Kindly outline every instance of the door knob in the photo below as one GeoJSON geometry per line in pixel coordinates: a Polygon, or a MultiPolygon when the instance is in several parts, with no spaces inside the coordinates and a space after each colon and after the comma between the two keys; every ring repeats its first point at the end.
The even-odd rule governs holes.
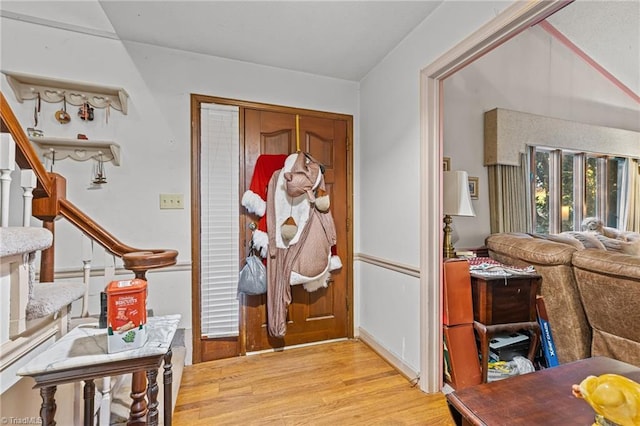
{"type": "Polygon", "coordinates": [[[248,226],[250,230],[255,231],[257,228],[257,224],[254,222],[250,222],[248,226]]]}

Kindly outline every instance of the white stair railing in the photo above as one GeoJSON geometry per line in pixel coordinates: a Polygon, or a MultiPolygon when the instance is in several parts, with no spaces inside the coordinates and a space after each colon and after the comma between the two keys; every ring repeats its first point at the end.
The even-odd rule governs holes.
{"type": "MultiPolygon", "coordinates": [[[[36,252],[48,248],[51,244],[51,233],[41,228],[31,228],[33,192],[37,185],[37,177],[31,169],[19,170],[15,161],[16,147],[13,137],[8,133],[0,133],[0,227],[2,231],[0,273],[0,393],[3,393],[20,379],[15,373],[28,359],[43,351],[58,337],[67,332],[67,316],[69,305],[48,316],[29,318],[30,305],[38,298],[30,299],[31,289],[40,296],[39,303],[49,300],[44,293],[35,291],[46,287],[55,293],[58,282],[51,284],[43,284],[31,282],[30,263],[36,252]],[[18,170],[21,193],[11,196],[12,184],[18,170]],[[11,201],[18,207],[12,208],[11,201]],[[19,226],[9,226],[12,222],[19,226]]],[[[73,283],[59,283],[67,289],[73,288],[73,283]]],[[[88,281],[86,277],[83,292],[88,290],[88,281]]],[[[84,303],[83,310],[87,310],[88,304],[84,303]]]]}
{"type": "Polygon", "coordinates": [[[82,251],[83,273],[83,281],[85,285],[85,292],[83,298],[83,305],[80,317],[88,317],[89,315],[88,311],[89,299],[90,278],[91,272],[91,263],[93,256],[93,240],[88,236],[84,233],[82,240],[82,251]]]}
{"type": "Polygon", "coordinates": [[[15,144],[10,134],[2,132],[0,142],[0,188],[1,192],[0,213],[0,227],[7,227],[9,223],[10,199],[11,174],[15,168],[15,144]]]}
{"type": "Polygon", "coordinates": [[[32,169],[21,170],[21,186],[23,190],[23,216],[22,225],[25,227],[29,227],[31,223],[32,209],[33,191],[37,184],[37,178],[32,169]]]}

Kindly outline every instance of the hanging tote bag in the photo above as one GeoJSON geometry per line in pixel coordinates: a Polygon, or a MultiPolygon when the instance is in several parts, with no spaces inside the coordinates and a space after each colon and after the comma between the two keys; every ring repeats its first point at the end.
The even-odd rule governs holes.
{"type": "Polygon", "coordinates": [[[249,295],[256,295],[265,294],[267,291],[267,283],[266,268],[259,257],[251,251],[250,255],[246,258],[246,263],[240,272],[238,286],[238,293],[243,293],[249,295]]]}

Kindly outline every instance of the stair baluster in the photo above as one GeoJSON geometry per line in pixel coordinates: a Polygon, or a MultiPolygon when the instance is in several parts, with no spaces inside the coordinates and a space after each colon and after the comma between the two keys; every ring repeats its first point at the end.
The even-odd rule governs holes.
{"type": "Polygon", "coordinates": [[[7,227],[9,223],[9,207],[10,198],[11,174],[15,168],[15,144],[10,134],[2,133],[0,141],[0,181],[1,199],[0,208],[1,212],[0,217],[0,227],[7,227]]]}
{"type": "Polygon", "coordinates": [[[27,227],[31,226],[32,206],[33,195],[33,191],[37,184],[37,179],[35,174],[31,169],[21,170],[21,186],[23,190],[23,215],[22,226],[27,227]]]}

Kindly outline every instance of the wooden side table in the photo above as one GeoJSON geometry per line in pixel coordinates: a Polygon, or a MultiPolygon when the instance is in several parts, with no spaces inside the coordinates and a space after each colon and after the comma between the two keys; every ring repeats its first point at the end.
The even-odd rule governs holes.
{"type": "Polygon", "coordinates": [[[620,361],[602,357],[592,357],[531,373],[455,391],[446,396],[454,418],[460,418],[462,425],[487,426],[573,425],[590,425],[594,423],[595,412],[587,402],[572,395],[571,388],[573,384],[578,384],[589,375],[618,374],[640,382],[640,368],[620,361]]]}
{"type": "Polygon", "coordinates": [[[55,416],[56,406],[54,396],[58,385],[84,380],[84,425],[93,425],[95,387],[94,380],[98,378],[132,373],[131,410],[128,425],[158,425],[158,385],[156,380],[159,366],[164,362],[163,384],[164,388],[164,424],[170,426],[172,402],[171,393],[172,380],[171,363],[171,342],[179,324],[180,314],[161,317],[152,317],[148,319],[148,341],[140,348],[114,353],[107,353],[107,330],[89,326],[78,326],[64,336],[49,349],[35,358],[18,371],[18,375],[34,377],[42,398],[40,416],[44,426],[55,425],[55,416]]]}
{"type": "Polygon", "coordinates": [[[500,274],[486,274],[471,272],[471,279],[474,316],[474,328],[480,339],[482,378],[483,383],[487,383],[489,352],[489,342],[497,333],[506,332],[514,332],[525,329],[532,332],[527,358],[533,362],[537,350],[540,338],[540,330],[536,314],[536,296],[539,286],[540,276],[535,274],[504,275],[500,274]]]}

